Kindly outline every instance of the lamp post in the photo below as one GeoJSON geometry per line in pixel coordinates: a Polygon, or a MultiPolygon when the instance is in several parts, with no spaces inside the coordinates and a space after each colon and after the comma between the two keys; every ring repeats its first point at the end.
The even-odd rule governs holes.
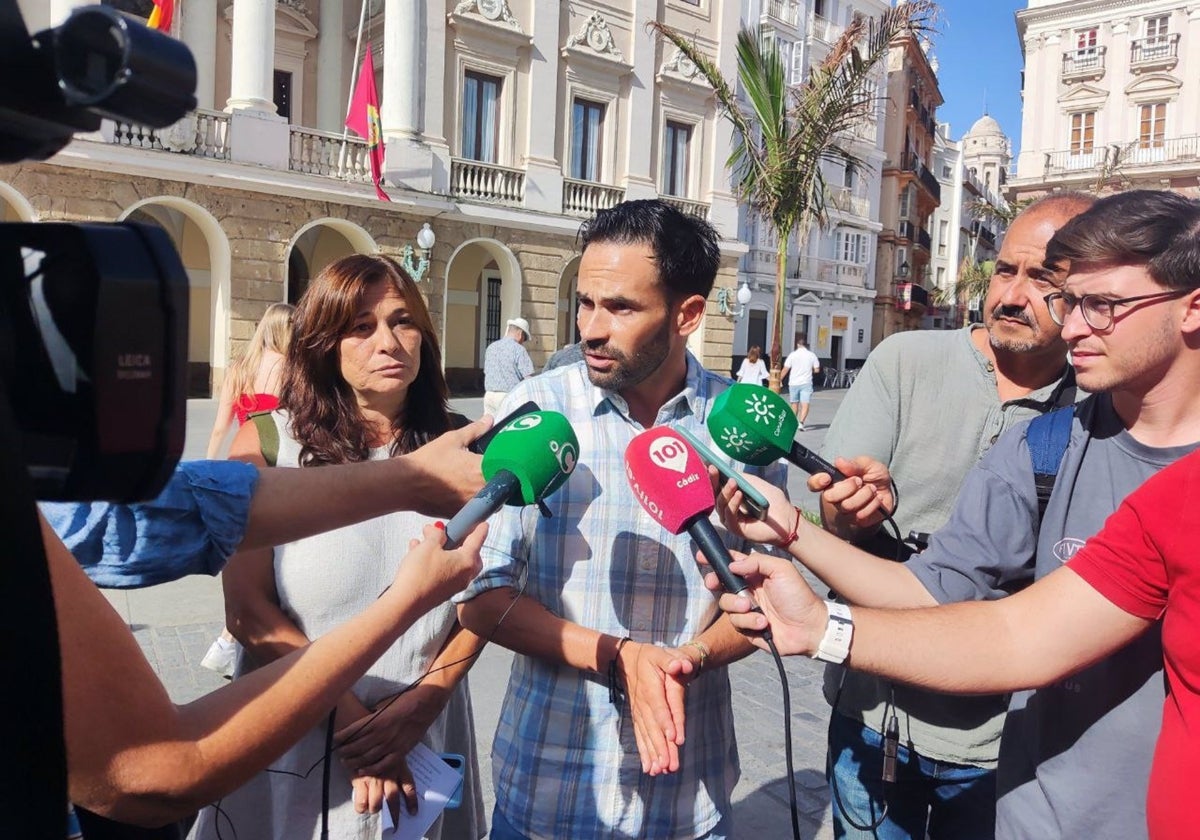
{"type": "Polygon", "coordinates": [[[421,251],[421,255],[414,266],[413,262],[414,252],[413,246],[407,244],[401,249],[400,256],[401,265],[408,272],[415,282],[419,283],[429,268],[429,255],[436,241],[436,237],[429,223],[425,222],[416,237],[417,244],[421,251]]]}
{"type": "Polygon", "coordinates": [[[741,287],[736,290],[736,295],[732,288],[718,288],[717,299],[719,310],[722,315],[738,319],[744,314],[746,306],[752,298],[753,294],[745,280],[741,287]],[[731,302],[731,298],[736,299],[736,307],[731,302]]]}

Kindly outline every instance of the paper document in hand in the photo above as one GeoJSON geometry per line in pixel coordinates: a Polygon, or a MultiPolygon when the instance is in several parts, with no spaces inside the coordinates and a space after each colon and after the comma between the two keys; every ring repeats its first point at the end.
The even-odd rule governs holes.
{"type": "Polygon", "coordinates": [[[398,825],[393,825],[389,809],[385,806],[382,811],[380,823],[381,837],[390,840],[420,840],[440,815],[462,781],[461,773],[450,766],[436,753],[422,743],[418,743],[405,759],[413,777],[418,797],[418,810],[416,815],[409,814],[402,803],[399,809],[398,825]]]}

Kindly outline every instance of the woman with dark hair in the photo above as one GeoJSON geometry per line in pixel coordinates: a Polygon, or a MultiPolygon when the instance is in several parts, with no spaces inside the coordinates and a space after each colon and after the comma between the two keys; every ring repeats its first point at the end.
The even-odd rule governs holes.
{"type": "MultiPolygon", "coordinates": [[[[199,839],[238,836],[282,840],[321,836],[323,776],[329,772],[328,823],[331,837],[379,837],[380,807],[414,811],[417,799],[405,758],[418,741],[436,751],[466,756],[462,807],[446,811],[425,837],[478,838],[485,833],[472,715],[465,675],[483,641],[459,626],[449,601],[414,624],[339,702],[331,724],[313,729],[281,759],[217,807],[203,810],[193,835],[199,839]],[[322,760],[331,734],[337,759],[324,771],[322,760]]],[[[377,255],[352,255],[332,263],[315,278],[297,306],[279,408],[262,438],[255,422],[241,427],[230,456],[263,465],[273,436],[278,439],[277,466],[307,468],[385,458],[409,452],[465,420],[449,412],[439,349],[430,316],[413,280],[394,259],[377,255]]],[[[267,551],[238,555],[224,571],[227,625],[244,648],[241,672],[285,655],[361,611],[391,582],[398,559],[429,518],[402,511],[267,551]]]]}

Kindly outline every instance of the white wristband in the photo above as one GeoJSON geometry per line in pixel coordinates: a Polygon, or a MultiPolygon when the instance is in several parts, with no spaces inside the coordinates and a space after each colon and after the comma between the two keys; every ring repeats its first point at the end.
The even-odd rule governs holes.
{"type": "Polygon", "coordinates": [[[825,602],[828,612],[828,621],[824,635],[816,651],[812,654],[812,658],[835,664],[842,664],[849,655],[853,631],[853,623],[849,607],[844,604],[827,600],[825,602]]]}

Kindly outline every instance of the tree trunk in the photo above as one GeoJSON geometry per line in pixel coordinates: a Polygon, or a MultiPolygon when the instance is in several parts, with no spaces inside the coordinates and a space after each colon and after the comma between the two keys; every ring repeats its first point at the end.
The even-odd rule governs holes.
{"type": "Polygon", "coordinates": [[[790,229],[778,231],[776,284],[775,293],[775,321],[772,332],[771,355],[771,364],[768,387],[777,394],[782,391],[782,374],[783,352],[782,335],[786,301],[786,271],[790,229]]]}

